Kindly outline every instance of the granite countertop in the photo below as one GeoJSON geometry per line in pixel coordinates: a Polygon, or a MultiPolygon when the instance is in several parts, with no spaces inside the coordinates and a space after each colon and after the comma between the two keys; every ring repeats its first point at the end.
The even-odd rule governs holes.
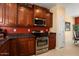
{"type": "Polygon", "coordinates": [[[2,40],[0,40],[0,47],[2,45],[10,39],[6,39],[6,38],[2,40]]]}
{"type": "Polygon", "coordinates": [[[9,34],[7,35],[8,39],[12,39],[21,38],[31,38],[35,36],[31,34],[9,34]]]}
{"type": "Polygon", "coordinates": [[[34,35],[30,34],[14,34],[8,33],[10,34],[7,34],[6,38],[0,40],[0,46],[4,44],[6,42],[11,39],[22,38],[29,38],[36,37],[34,35]]]}

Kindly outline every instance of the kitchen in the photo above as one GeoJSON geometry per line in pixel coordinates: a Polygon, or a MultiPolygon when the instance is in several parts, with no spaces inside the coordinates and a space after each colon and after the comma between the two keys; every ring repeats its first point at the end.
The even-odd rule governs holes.
{"type": "Polygon", "coordinates": [[[35,4],[25,3],[0,3],[0,56],[24,56],[37,55],[48,51],[52,49],[55,49],[56,45],[56,33],[53,33],[48,30],[52,27],[53,22],[52,18],[53,20],[53,13],[51,13],[49,9],[46,8],[35,4]]]}

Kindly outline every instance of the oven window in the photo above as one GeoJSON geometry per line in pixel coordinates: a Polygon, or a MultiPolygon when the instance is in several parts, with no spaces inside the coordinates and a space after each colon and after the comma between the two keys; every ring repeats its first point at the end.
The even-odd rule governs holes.
{"type": "Polygon", "coordinates": [[[40,38],[38,39],[37,40],[37,46],[43,46],[48,44],[48,40],[44,38],[40,38]]]}
{"type": "Polygon", "coordinates": [[[43,41],[37,41],[37,46],[42,46],[47,45],[47,40],[43,41]]]}

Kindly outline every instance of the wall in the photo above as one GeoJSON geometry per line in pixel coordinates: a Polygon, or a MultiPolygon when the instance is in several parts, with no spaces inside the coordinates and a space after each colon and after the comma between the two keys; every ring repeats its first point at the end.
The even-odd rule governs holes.
{"type": "Polygon", "coordinates": [[[63,4],[66,10],[67,15],[72,16],[79,16],[79,6],[78,8],[79,4],[79,3],[65,3],[63,4]]]}
{"type": "MultiPolygon", "coordinates": [[[[65,21],[65,22],[70,22],[71,25],[70,25],[71,30],[70,31],[64,31],[64,34],[62,33],[65,37],[62,37],[63,38],[63,40],[58,39],[58,36],[56,37],[56,44],[58,48],[58,44],[61,45],[63,44],[63,47],[65,42],[67,43],[67,41],[72,40],[73,39],[73,24],[74,24],[74,18],[72,16],[76,15],[75,16],[79,14],[77,13],[78,11],[76,13],[73,13],[73,12],[75,12],[76,10],[74,11],[74,9],[76,9],[79,10],[77,7],[79,6],[75,7],[75,5],[77,5],[77,4],[74,5],[74,4],[72,4],[70,5],[70,4],[63,4],[63,6],[60,4],[53,7],[50,10],[53,13],[53,24],[52,25],[54,26],[52,28],[50,28],[50,32],[56,32],[56,35],[60,29],[59,29],[60,27],[59,27],[59,24],[61,24],[62,22],[59,20],[60,16],[63,16],[64,17],[63,22],[65,21]],[[59,41],[62,41],[62,44],[59,41]],[[68,11],[72,11],[72,13],[68,11]],[[66,41],[64,41],[64,38],[66,41]],[[74,7],[73,7],[74,6],[74,7]]],[[[64,23],[63,23],[64,24],[64,23]]],[[[65,27],[65,26],[64,26],[65,27]]],[[[63,28],[63,27],[62,27],[63,28]]],[[[64,30],[64,29],[63,29],[64,30]]],[[[61,35],[61,34],[60,34],[61,35]]]]}
{"type": "Polygon", "coordinates": [[[51,29],[50,27],[50,32],[55,32],[56,34],[56,30],[57,22],[56,24],[57,14],[57,9],[55,5],[54,7],[49,10],[53,13],[52,18],[53,16],[52,20],[53,18],[52,24],[53,22],[51,29]]]}
{"type": "MultiPolygon", "coordinates": [[[[78,6],[79,6],[79,3],[62,3],[61,5],[63,5],[65,7],[65,13],[66,15],[65,15],[65,20],[74,22],[74,21],[70,20],[73,17],[79,16],[79,7],[78,6]],[[66,18],[68,18],[66,19],[66,18]],[[67,19],[68,19],[68,20],[67,19]]],[[[57,19],[56,17],[57,17],[57,8],[56,5],[55,6],[52,6],[52,8],[50,8],[50,11],[53,13],[53,24],[52,23],[53,27],[52,28],[50,28],[50,32],[56,32],[56,27],[57,25],[56,25],[56,19],[57,19]]]]}
{"type": "Polygon", "coordinates": [[[71,41],[72,43],[73,37],[73,29],[74,21],[75,23],[74,17],[79,15],[79,7],[78,9],[79,4],[77,3],[66,3],[68,4],[63,4],[66,10],[65,13],[66,11],[65,16],[65,20],[66,22],[70,22],[70,31],[65,31],[65,38],[66,44],[70,44],[71,41]]]}
{"type": "Polygon", "coordinates": [[[73,17],[69,16],[66,15],[65,17],[65,21],[68,22],[70,22],[70,31],[65,31],[65,39],[67,45],[68,43],[68,41],[72,41],[73,37],[73,31],[74,19],[73,17]]]}
{"type": "Polygon", "coordinates": [[[57,5],[50,9],[50,10],[53,14],[53,25],[52,23],[53,27],[51,29],[50,27],[50,32],[56,32],[56,48],[59,48],[64,47],[64,36],[65,26],[64,21],[65,23],[64,19],[65,15],[65,10],[64,6],[63,6],[59,4],[57,4],[57,5]]]}

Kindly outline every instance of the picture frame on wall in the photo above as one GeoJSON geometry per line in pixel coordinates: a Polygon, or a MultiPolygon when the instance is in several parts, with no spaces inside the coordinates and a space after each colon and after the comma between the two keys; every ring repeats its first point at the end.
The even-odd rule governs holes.
{"type": "Polygon", "coordinates": [[[70,22],[65,22],[65,31],[70,31],[70,22]]]}

